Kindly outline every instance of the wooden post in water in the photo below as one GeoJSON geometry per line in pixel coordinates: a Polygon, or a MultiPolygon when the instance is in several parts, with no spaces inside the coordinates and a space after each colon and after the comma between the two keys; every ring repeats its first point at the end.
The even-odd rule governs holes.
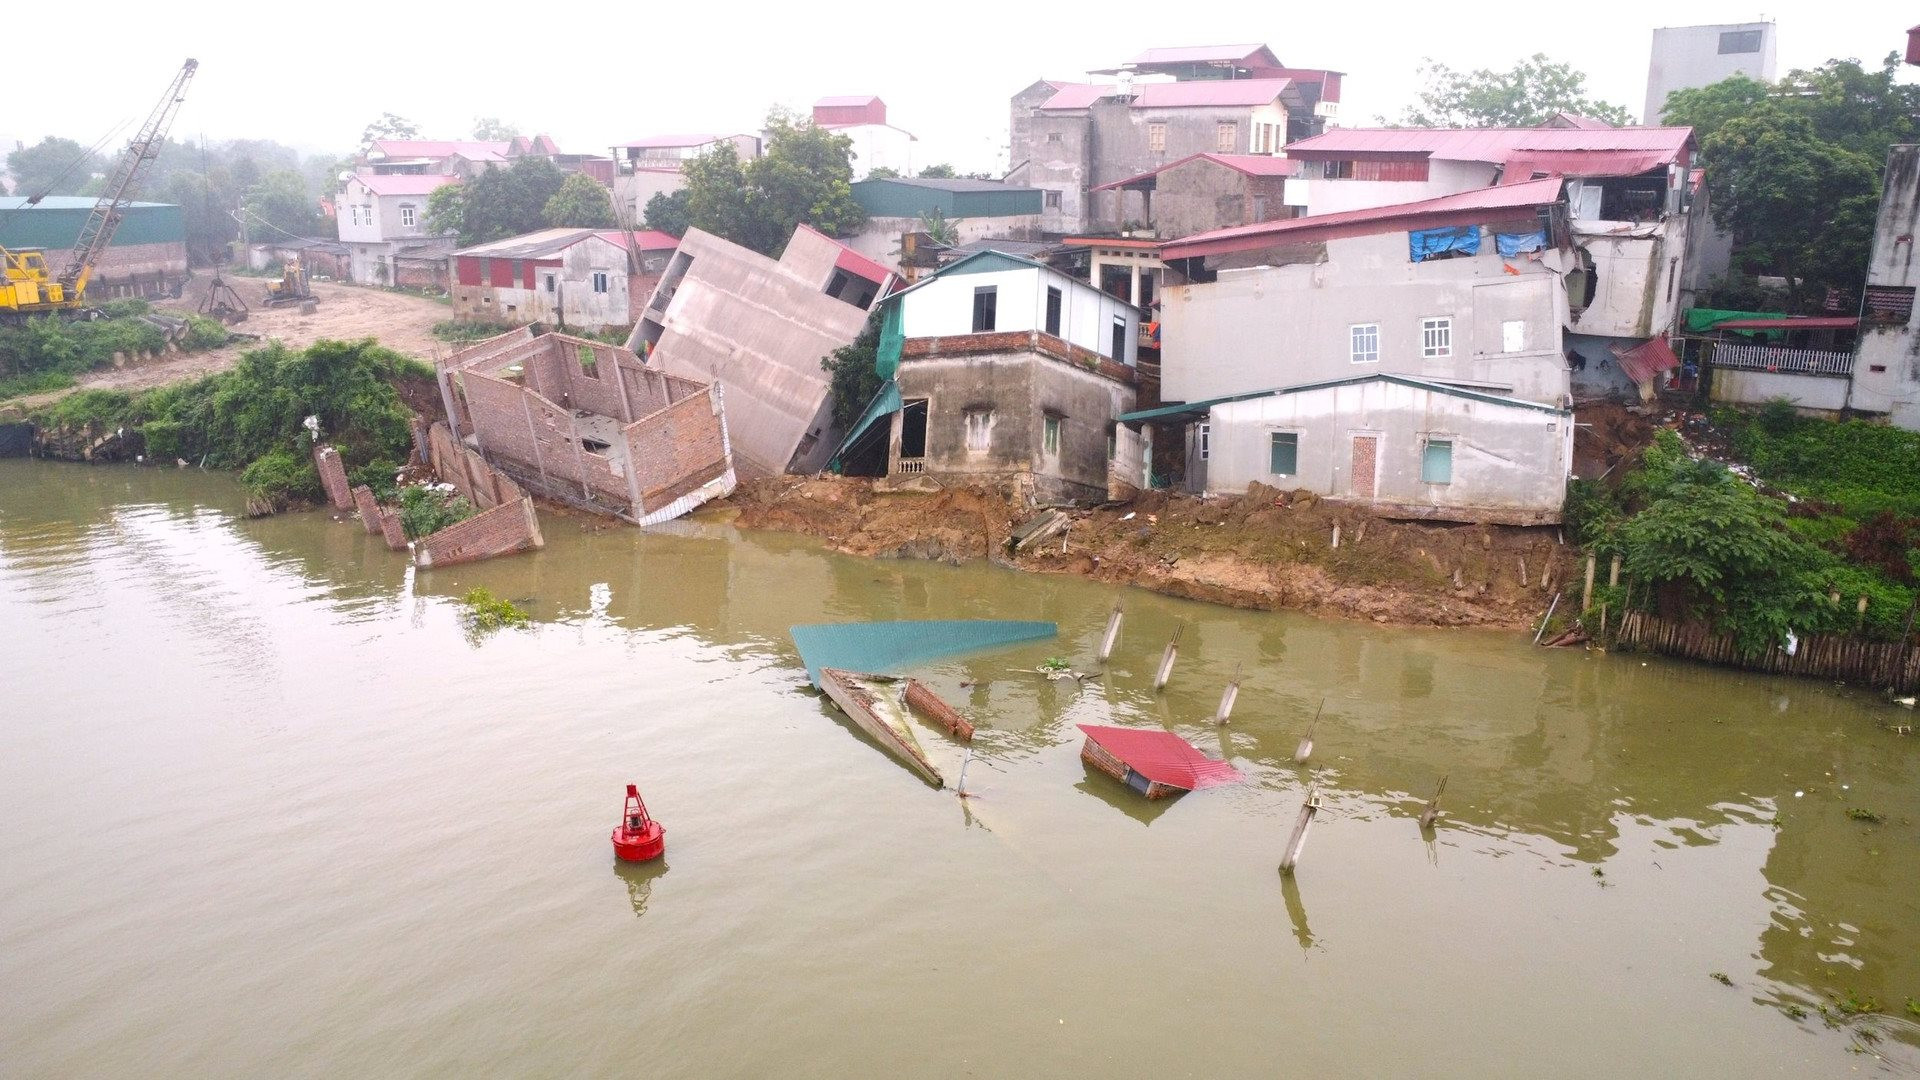
{"type": "Polygon", "coordinates": [[[1444,774],[1438,785],[1434,796],[1426,805],[1419,818],[1419,828],[1424,831],[1431,829],[1439,813],[1438,807],[1440,799],[1445,789],[1448,777],[1444,774]]]}
{"type": "Polygon", "coordinates": [[[1179,639],[1184,625],[1176,627],[1164,651],[1162,660],[1155,678],[1154,687],[1156,691],[1163,689],[1169,680],[1177,656],[1179,639]]]}
{"type": "Polygon", "coordinates": [[[957,789],[958,797],[964,800],[971,797],[966,788],[966,772],[973,756],[971,746],[964,753],[958,776],[957,789]]]}
{"type": "Polygon", "coordinates": [[[1595,580],[1597,558],[1590,554],[1586,561],[1581,610],[1582,615],[1592,608],[1591,599],[1595,580]]]}
{"type": "Polygon", "coordinates": [[[1530,584],[1530,579],[1526,562],[1524,555],[1517,556],[1519,571],[1519,582],[1522,589],[1524,589],[1530,584]]]}
{"type": "Polygon", "coordinates": [[[1107,663],[1116,645],[1123,618],[1123,609],[1120,602],[1116,602],[1110,616],[1098,655],[1098,662],[1103,664],[1107,663]]]}
{"type": "Polygon", "coordinates": [[[1301,741],[1296,749],[1293,761],[1297,764],[1305,763],[1310,756],[1313,748],[1313,734],[1319,718],[1324,709],[1325,699],[1323,698],[1308,731],[1301,741]]]}
{"type": "Polygon", "coordinates": [[[1280,872],[1284,875],[1292,875],[1303,849],[1309,828],[1320,806],[1316,788],[1310,786],[1279,867],[1280,872]]]}
{"type": "Polygon", "coordinates": [[[1216,724],[1221,725],[1227,724],[1236,700],[1241,678],[1241,665],[1236,664],[1236,671],[1233,679],[1224,690],[1215,719],[1216,724]]]}
{"type": "Polygon", "coordinates": [[[1555,596],[1542,620],[1533,642],[1537,646],[1540,641],[1546,626],[1550,620],[1560,598],[1560,594],[1556,592],[1555,596]]]}

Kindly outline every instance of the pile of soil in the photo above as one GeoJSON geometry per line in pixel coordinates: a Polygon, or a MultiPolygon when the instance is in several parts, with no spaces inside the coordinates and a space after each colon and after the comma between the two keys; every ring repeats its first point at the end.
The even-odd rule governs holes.
{"type": "Polygon", "coordinates": [[[1241,608],[1295,610],[1402,625],[1525,627],[1536,621],[1557,589],[1577,588],[1578,556],[1554,528],[1414,523],[1381,519],[1363,508],[1327,502],[1303,491],[1286,492],[1256,484],[1239,497],[1207,499],[1150,491],[1128,505],[1069,511],[1066,533],[1015,555],[1007,539],[1032,514],[996,491],[961,486],[929,494],[877,493],[866,479],[822,476],[766,478],[745,482],[728,502],[740,526],[820,536],[832,549],[859,556],[927,558],[956,563],[984,557],[1036,573],[1068,573],[1241,608]],[[1333,548],[1334,525],[1340,526],[1340,547],[1333,548]]]}

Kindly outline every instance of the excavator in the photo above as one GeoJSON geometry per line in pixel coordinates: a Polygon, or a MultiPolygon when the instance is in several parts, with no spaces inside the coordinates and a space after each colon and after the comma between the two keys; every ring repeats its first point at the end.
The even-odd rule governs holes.
{"type": "Polygon", "coordinates": [[[281,279],[267,282],[266,303],[270,308],[299,304],[306,305],[317,301],[310,287],[307,273],[298,256],[291,256],[284,261],[281,279]]]}
{"type": "MultiPolygon", "coordinates": [[[[187,60],[109,175],[104,188],[81,229],[64,267],[55,273],[41,250],[0,250],[0,320],[16,320],[35,315],[57,315],[82,318],[95,317],[97,313],[87,305],[87,285],[99,260],[105,253],[142,179],[165,144],[167,132],[183,101],[188,84],[197,70],[197,60],[187,60]]],[[[29,204],[37,202],[40,196],[28,199],[29,204]]]]}

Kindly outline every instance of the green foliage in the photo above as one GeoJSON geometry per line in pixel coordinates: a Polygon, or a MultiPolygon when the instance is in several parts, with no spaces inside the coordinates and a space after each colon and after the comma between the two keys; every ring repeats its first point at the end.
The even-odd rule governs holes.
{"type": "Polygon", "coordinates": [[[937,208],[919,218],[922,228],[934,243],[950,247],[958,245],[960,241],[956,224],[944,216],[937,208]]]}
{"type": "Polygon", "coordinates": [[[46,137],[36,144],[10,151],[5,160],[12,175],[16,194],[30,196],[46,194],[80,195],[95,173],[106,171],[106,161],[77,142],[66,138],[46,137]]]}
{"type": "Polygon", "coordinates": [[[251,217],[257,235],[267,239],[279,235],[308,236],[318,231],[320,219],[317,200],[310,194],[305,178],[298,171],[283,169],[268,173],[246,191],[243,206],[251,217]]]}
{"type": "Polygon", "coordinates": [[[461,319],[454,319],[434,323],[429,332],[437,339],[460,345],[468,344],[497,335],[511,328],[490,322],[461,319]]]}
{"type": "Polygon", "coordinates": [[[432,486],[415,485],[399,489],[400,514],[403,531],[409,539],[420,539],[475,515],[475,510],[465,499],[432,486]]]}
{"type": "Polygon", "coordinates": [[[1878,71],[1868,71],[1856,60],[1832,60],[1820,68],[1794,71],[1772,85],[1738,75],[1709,86],[1675,91],[1661,114],[1665,123],[1692,126],[1700,144],[1713,220],[1736,238],[1742,263],[1757,271],[1784,275],[1790,279],[1790,306],[1799,311],[1819,306],[1827,286],[1856,291],[1862,282],[1888,147],[1920,138],[1920,86],[1898,83],[1899,59],[1890,54],[1878,71]]]}
{"type": "Polygon", "coordinates": [[[830,374],[829,389],[834,426],[846,431],[857,421],[883,384],[875,368],[882,318],[881,312],[877,308],[855,341],[822,359],[822,368],[830,374]]]}
{"type": "Polygon", "coordinates": [[[497,596],[484,587],[476,587],[462,597],[461,602],[465,609],[463,617],[470,631],[479,634],[503,628],[525,627],[530,624],[530,616],[526,611],[509,601],[497,596]]]}
{"type": "Polygon", "coordinates": [[[240,480],[251,495],[280,507],[295,499],[317,500],[324,497],[318,473],[310,457],[285,448],[277,448],[257,458],[241,472],[240,480]]]}
{"type": "Polygon", "coordinates": [[[953,166],[947,163],[937,163],[924,167],[918,174],[921,179],[953,179],[959,175],[953,166]]]}
{"type": "Polygon", "coordinates": [[[1625,108],[1588,97],[1585,75],[1568,64],[1551,60],[1538,52],[1505,71],[1482,69],[1463,73],[1430,59],[1420,67],[1425,83],[1417,104],[1406,109],[1398,123],[1403,127],[1536,127],[1561,111],[1597,118],[1620,127],[1634,123],[1634,118],[1625,108]]]}
{"type": "Polygon", "coordinates": [[[204,350],[223,346],[232,338],[226,326],[217,320],[194,314],[188,316],[189,328],[179,342],[180,347],[189,351],[204,350]]]}
{"type": "Polygon", "coordinates": [[[884,166],[879,166],[869,170],[865,179],[896,179],[901,178],[901,174],[898,170],[884,166]]]}
{"type": "MultiPolygon", "coordinates": [[[[110,318],[76,322],[49,315],[12,325],[0,325],[0,399],[72,386],[76,376],[111,363],[116,353],[128,355],[163,351],[167,343],[165,332],[137,318],[148,310],[147,302],[136,299],[111,300],[102,307],[110,318]]],[[[178,346],[186,350],[203,349],[226,343],[227,331],[215,321],[194,318],[178,346]]]]}
{"type": "Polygon", "coordinates": [[[1837,422],[1765,410],[1757,416],[1729,409],[1713,413],[1714,424],[1731,432],[1734,452],[1764,480],[1796,495],[1832,504],[1857,520],[1885,511],[1904,516],[1920,516],[1920,471],[1913,464],[1920,459],[1920,433],[1860,420],[1837,422]]]}
{"type": "Polygon", "coordinates": [[[420,130],[414,122],[391,112],[384,112],[380,117],[368,124],[361,135],[359,146],[362,154],[369,150],[376,141],[389,140],[407,140],[420,138],[420,130]]]}
{"type": "Polygon", "coordinates": [[[151,311],[151,306],[144,298],[121,298],[106,301],[99,309],[109,318],[128,318],[146,314],[151,311]]]}
{"type": "Polygon", "coordinates": [[[777,109],[766,120],[769,137],[764,155],[743,164],[731,143],[723,143],[685,164],[688,224],[776,258],[797,226],[804,223],[836,237],[850,234],[864,224],[867,216],[851,195],[851,139],[797,119],[777,109]]]}
{"type": "Polygon", "coordinates": [[[671,193],[657,193],[650,198],[644,208],[644,228],[656,230],[678,238],[684,235],[690,225],[689,192],[684,188],[671,193]]]}
{"type": "Polygon", "coordinates": [[[546,228],[545,210],[564,185],[567,176],[543,157],[521,157],[505,168],[492,168],[461,184],[442,187],[429,196],[427,218],[430,228],[455,231],[462,246],[484,243],[546,228]],[[451,189],[458,194],[441,195],[451,189]]]}
{"type": "Polygon", "coordinates": [[[348,471],[348,478],[350,487],[368,486],[377,502],[392,502],[398,495],[396,477],[402,468],[398,462],[384,458],[378,458],[348,471]]]}
{"type": "Polygon", "coordinates": [[[574,173],[566,176],[560,187],[542,208],[546,226],[553,227],[609,229],[618,225],[609,191],[598,182],[582,173],[574,173]]]}

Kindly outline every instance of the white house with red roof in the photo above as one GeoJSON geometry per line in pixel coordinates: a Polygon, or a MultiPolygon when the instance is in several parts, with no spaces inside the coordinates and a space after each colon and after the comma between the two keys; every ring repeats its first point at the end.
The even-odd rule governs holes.
{"type": "Polygon", "coordinates": [[[462,249],[451,255],[451,295],[454,311],[463,318],[503,324],[541,323],[563,331],[594,331],[634,325],[639,308],[651,294],[679,241],[660,232],[553,228],[462,249]]]}
{"type": "Polygon", "coordinates": [[[852,142],[853,181],[865,179],[876,169],[890,170],[897,176],[913,177],[917,166],[914,150],[917,139],[912,133],[888,123],[886,102],[874,95],[823,97],[812,108],[812,120],[815,126],[849,138],[852,142]]]}
{"type": "Polygon", "coordinates": [[[348,175],[336,200],[336,224],[339,240],[349,248],[349,277],[354,283],[380,285],[445,286],[446,257],[455,247],[452,233],[436,233],[427,224],[428,201],[433,191],[461,181],[457,175],[359,172],[348,175]]]}

